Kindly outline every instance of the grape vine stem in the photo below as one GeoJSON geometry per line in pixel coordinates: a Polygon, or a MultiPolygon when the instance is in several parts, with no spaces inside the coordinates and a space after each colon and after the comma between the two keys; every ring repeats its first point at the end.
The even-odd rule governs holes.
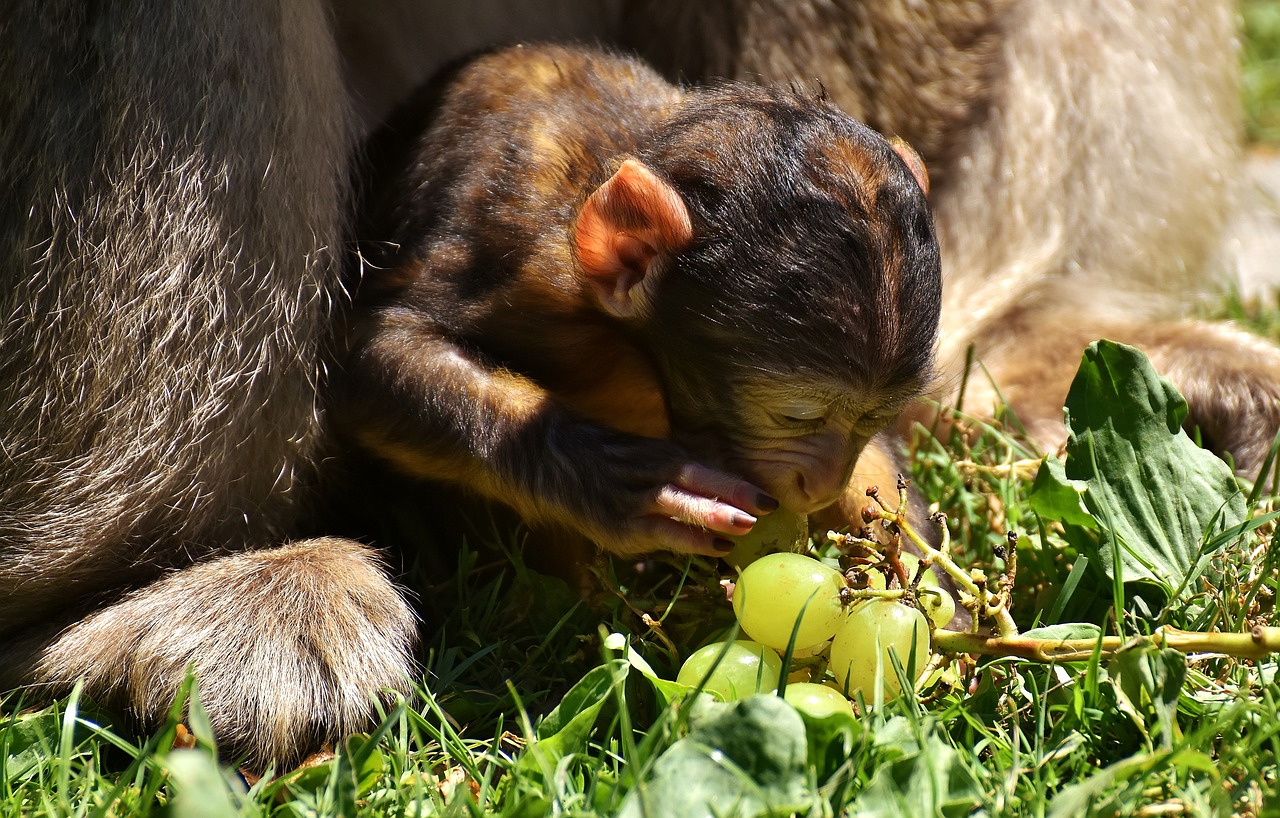
{"type": "Polygon", "coordinates": [[[1151,645],[1176,649],[1184,653],[1210,653],[1252,659],[1260,659],[1280,650],[1280,628],[1258,626],[1245,633],[1214,633],[1194,632],[1163,626],[1150,635],[1127,638],[1105,637],[1098,639],[1044,639],[1015,634],[1007,636],[991,636],[941,629],[935,630],[932,637],[934,650],[951,654],[974,654],[1018,657],[1046,663],[1080,661],[1087,661],[1097,650],[1104,659],[1127,649],[1151,645]]]}
{"type": "Polygon", "coordinates": [[[967,571],[956,563],[950,555],[950,535],[943,516],[935,515],[932,519],[939,525],[940,539],[939,547],[935,548],[917,531],[908,518],[907,480],[899,476],[897,507],[891,506],[875,488],[869,488],[866,495],[874,502],[863,511],[864,520],[878,519],[891,524],[911,541],[920,552],[923,563],[939,566],[950,576],[961,596],[960,604],[971,611],[975,632],[981,621],[991,621],[1000,638],[1012,638],[1017,636],[1018,630],[1011,613],[1009,603],[1012,590],[1012,574],[1000,586],[1000,591],[992,594],[986,586],[985,578],[981,574],[967,571]]]}

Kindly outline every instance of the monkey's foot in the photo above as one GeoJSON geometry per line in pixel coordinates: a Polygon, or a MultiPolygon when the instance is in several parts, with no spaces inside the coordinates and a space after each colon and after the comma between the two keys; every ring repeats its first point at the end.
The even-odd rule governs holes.
{"type": "Polygon", "coordinates": [[[135,592],[66,630],[46,649],[35,671],[36,680],[60,691],[84,677],[86,693],[107,705],[125,709],[143,725],[156,725],[167,712],[190,666],[196,672],[200,699],[208,713],[222,755],[253,770],[290,767],[323,746],[365,727],[374,711],[374,698],[389,691],[408,692],[416,632],[415,617],[368,549],[348,540],[318,539],[224,557],[183,569],[135,592]]]}

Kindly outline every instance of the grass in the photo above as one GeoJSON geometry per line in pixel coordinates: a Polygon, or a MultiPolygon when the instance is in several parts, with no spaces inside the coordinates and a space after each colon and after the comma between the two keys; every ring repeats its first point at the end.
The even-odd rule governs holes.
{"type": "MultiPolygon", "coordinates": [[[[721,814],[792,814],[1243,815],[1276,814],[1280,722],[1274,665],[1136,647],[1125,656],[1049,666],[1006,657],[963,670],[956,685],[934,689],[923,700],[899,699],[859,719],[814,719],[778,702],[714,706],[668,699],[677,664],[668,641],[683,655],[732,617],[714,593],[715,568],[709,563],[652,566],[640,575],[619,564],[608,580],[615,591],[586,604],[562,584],[514,564],[507,570],[479,570],[470,554],[455,578],[425,597],[434,628],[418,698],[389,710],[369,734],[351,738],[331,760],[250,784],[233,767],[218,763],[193,687],[189,714],[142,738],[112,728],[112,719],[75,695],[50,707],[29,708],[15,695],[0,706],[0,815],[382,816],[680,815],[680,806],[707,788],[722,795],[721,814]],[[637,615],[642,610],[663,621],[662,638],[637,615]],[[194,749],[174,746],[185,727],[195,738],[194,749]]],[[[1016,420],[989,426],[968,420],[967,434],[920,438],[912,457],[916,487],[949,516],[953,539],[965,548],[962,558],[996,572],[1003,567],[991,554],[1010,529],[1022,532],[1016,615],[1024,629],[1044,619],[1079,553],[1057,525],[1044,522],[1030,508],[1032,452],[1015,432],[1016,420]]],[[[1193,613],[1165,609],[1157,618],[1183,626],[1206,623],[1227,629],[1274,622],[1278,554],[1265,551],[1273,527],[1268,524],[1229,544],[1220,560],[1236,581],[1205,585],[1193,613]]]]}
{"type": "Polygon", "coordinates": [[[1274,0],[1242,0],[1240,6],[1243,31],[1242,45],[1242,78],[1246,133],[1249,139],[1256,143],[1273,144],[1280,140],[1280,4],[1274,0]]]}
{"type": "MultiPolygon", "coordinates": [[[[168,723],[151,736],[134,736],[80,696],[33,707],[17,692],[0,701],[0,816],[396,816],[677,815],[702,792],[719,793],[718,815],[761,814],[765,803],[799,815],[1280,815],[1280,696],[1274,663],[1178,654],[1139,643],[1121,657],[1046,666],[1005,656],[967,667],[920,700],[899,699],[857,720],[808,717],[774,701],[714,707],[669,697],[679,658],[732,621],[707,564],[613,568],[605,584],[614,590],[586,603],[561,583],[523,568],[517,554],[509,568],[479,570],[475,554],[464,555],[458,575],[423,594],[431,630],[417,697],[385,712],[377,725],[313,766],[251,782],[216,758],[214,741],[200,715],[198,680],[182,691],[168,723]],[[652,628],[639,617],[642,610],[662,623],[652,628]]],[[[911,454],[913,485],[947,517],[962,560],[996,573],[1005,566],[992,556],[1011,530],[1021,533],[1015,615],[1021,629],[1057,620],[1070,609],[1061,601],[1080,576],[1080,542],[1034,511],[1029,497],[1039,456],[1020,436],[1015,418],[989,425],[965,420],[967,435],[921,436],[911,454]]],[[[1275,527],[1270,522],[1227,542],[1215,561],[1221,573],[1183,605],[1156,611],[1149,623],[1097,614],[1095,624],[1137,636],[1158,622],[1237,631],[1254,624],[1274,624],[1280,549],[1268,549],[1275,527]]],[[[1250,139],[1269,144],[1280,140],[1280,2],[1243,1],[1245,101],[1250,139]]],[[[1250,302],[1229,296],[1220,312],[1271,337],[1280,337],[1280,300],[1250,302]]],[[[1249,512],[1262,515],[1272,506],[1260,491],[1249,512]]]]}

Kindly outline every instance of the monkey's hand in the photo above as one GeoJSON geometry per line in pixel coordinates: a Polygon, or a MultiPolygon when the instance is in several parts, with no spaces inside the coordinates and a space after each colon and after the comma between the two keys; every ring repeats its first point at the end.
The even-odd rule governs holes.
{"type": "Polygon", "coordinates": [[[512,507],[529,520],[558,523],[579,532],[611,552],[625,554],[664,550],[720,556],[733,546],[724,536],[748,533],[757,515],[774,509],[777,503],[752,484],[695,462],[682,448],[671,442],[612,430],[573,414],[537,383],[502,368],[428,327],[412,311],[389,308],[378,313],[360,330],[342,383],[337,390],[337,419],[363,446],[412,476],[456,483],[512,507]]]}
{"type": "Polygon", "coordinates": [[[544,422],[530,427],[527,448],[530,454],[524,463],[508,464],[523,473],[513,481],[527,487],[528,506],[501,497],[531,518],[555,521],[579,531],[604,548],[620,555],[662,550],[720,556],[734,546],[725,536],[747,534],[759,514],[775,509],[776,502],[753,484],[695,462],[682,448],[672,442],[617,432],[582,419],[554,406],[547,411],[544,422]]]}

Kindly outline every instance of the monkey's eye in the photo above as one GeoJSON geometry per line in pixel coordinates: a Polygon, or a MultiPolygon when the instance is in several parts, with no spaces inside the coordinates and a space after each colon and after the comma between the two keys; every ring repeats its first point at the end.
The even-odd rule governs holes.
{"type": "Polygon", "coordinates": [[[879,431],[894,419],[898,413],[890,412],[876,412],[876,413],[864,416],[856,422],[855,427],[858,431],[870,437],[879,431]]]}
{"type": "Polygon", "coordinates": [[[807,405],[797,404],[780,408],[780,414],[783,420],[792,423],[811,423],[824,420],[827,413],[827,407],[823,405],[807,405]]]}

